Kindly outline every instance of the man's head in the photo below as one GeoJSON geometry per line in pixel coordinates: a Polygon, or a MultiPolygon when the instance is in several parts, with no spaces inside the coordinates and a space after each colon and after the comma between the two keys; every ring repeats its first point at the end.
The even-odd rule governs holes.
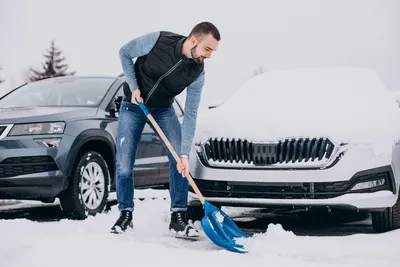
{"type": "Polygon", "coordinates": [[[210,58],[213,51],[216,51],[218,44],[220,40],[220,34],[218,30],[212,23],[208,22],[203,22],[196,25],[192,30],[189,35],[187,39],[189,46],[191,57],[196,63],[201,64],[205,58],[210,58]]]}

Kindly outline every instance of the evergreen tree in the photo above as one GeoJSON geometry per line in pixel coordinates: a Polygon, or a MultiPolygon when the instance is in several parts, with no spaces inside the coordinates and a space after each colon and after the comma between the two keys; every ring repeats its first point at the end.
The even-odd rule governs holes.
{"type": "Polygon", "coordinates": [[[46,59],[45,63],[42,64],[43,70],[41,71],[35,70],[31,68],[30,69],[31,74],[29,76],[29,81],[35,81],[53,77],[67,76],[71,76],[75,74],[75,70],[74,72],[67,73],[68,65],[64,63],[65,57],[61,56],[62,50],[56,47],[52,39],[50,48],[46,50],[47,54],[42,54],[46,59]]]}

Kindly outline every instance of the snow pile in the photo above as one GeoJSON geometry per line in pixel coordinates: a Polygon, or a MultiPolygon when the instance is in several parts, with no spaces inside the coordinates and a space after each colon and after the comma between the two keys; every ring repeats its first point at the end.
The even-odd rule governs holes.
{"type": "Polygon", "coordinates": [[[274,141],[294,137],[330,137],[337,143],[348,142],[354,145],[366,145],[372,147],[376,153],[390,153],[393,145],[400,137],[400,116],[399,107],[391,94],[384,85],[376,72],[366,69],[357,69],[339,68],[337,69],[304,69],[268,72],[255,76],[240,88],[229,100],[219,107],[208,111],[199,116],[198,130],[195,141],[203,141],[211,137],[224,138],[245,138],[251,141],[274,141]]]}
{"type": "Polygon", "coordinates": [[[256,234],[250,239],[239,240],[239,243],[243,244],[252,256],[256,256],[265,257],[266,254],[283,257],[283,258],[296,260],[300,262],[306,262],[324,265],[329,263],[333,266],[378,266],[382,264],[386,266],[397,266],[396,261],[396,249],[388,244],[395,244],[396,240],[400,235],[399,230],[384,234],[376,235],[361,234],[357,235],[342,237],[320,237],[298,236],[291,232],[284,230],[280,224],[270,224],[266,233],[262,234],[256,234]]]}
{"type": "Polygon", "coordinates": [[[159,199],[142,201],[137,201],[134,217],[135,228],[124,235],[116,235],[108,233],[110,228],[118,216],[118,211],[115,205],[108,214],[100,214],[83,221],[62,220],[58,222],[35,222],[23,219],[15,220],[0,220],[0,258],[2,267],[21,267],[26,266],[37,267],[104,266],[186,266],[272,266],[276,267],[281,266],[343,267],[398,266],[398,241],[400,237],[400,231],[394,231],[385,234],[367,235],[357,235],[341,237],[311,237],[297,236],[290,232],[283,230],[280,225],[270,224],[266,233],[255,235],[249,239],[238,241],[244,244],[250,253],[245,254],[239,254],[225,250],[213,244],[208,238],[195,242],[168,237],[169,209],[169,201],[159,199]]]}

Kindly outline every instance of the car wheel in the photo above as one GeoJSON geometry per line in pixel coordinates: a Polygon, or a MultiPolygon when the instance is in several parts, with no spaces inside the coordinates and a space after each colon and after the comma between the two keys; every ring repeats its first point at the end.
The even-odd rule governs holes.
{"type": "MultiPolygon", "coordinates": [[[[193,222],[197,221],[201,221],[205,215],[203,206],[201,204],[199,205],[194,204],[192,205],[189,204],[187,208],[188,216],[188,218],[192,220],[193,222]]],[[[221,209],[221,206],[219,205],[214,205],[216,208],[221,209]]]]}
{"type": "Polygon", "coordinates": [[[385,232],[400,228],[400,193],[397,201],[393,207],[385,209],[385,211],[379,212],[372,212],[371,214],[372,220],[372,224],[374,231],[380,233],[385,232]]]}
{"type": "Polygon", "coordinates": [[[192,220],[193,222],[197,221],[201,221],[201,220],[204,216],[204,210],[202,206],[203,205],[188,205],[187,210],[188,214],[188,218],[192,220]]]}
{"type": "Polygon", "coordinates": [[[107,164],[103,157],[98,153],[94,151],[89,151],[84,153],[78,158],[73,171],[73,175],[70,178],[70,183],[68,189],[61,194],[60,201],[62,208],[70,218],[77,219],[85,219],[89,215],[95,215],[104,211],[108,199],[110,180],[110,176],[107,164]]]}

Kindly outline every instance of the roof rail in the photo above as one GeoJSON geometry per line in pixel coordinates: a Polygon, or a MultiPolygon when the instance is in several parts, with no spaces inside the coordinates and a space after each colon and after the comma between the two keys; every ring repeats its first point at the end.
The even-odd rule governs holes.
{"type": "Polygon", "coordinates": [[[125,75],[126,74],[122,73],[117,76],[119,77],[124,77],[125,75]]]}

